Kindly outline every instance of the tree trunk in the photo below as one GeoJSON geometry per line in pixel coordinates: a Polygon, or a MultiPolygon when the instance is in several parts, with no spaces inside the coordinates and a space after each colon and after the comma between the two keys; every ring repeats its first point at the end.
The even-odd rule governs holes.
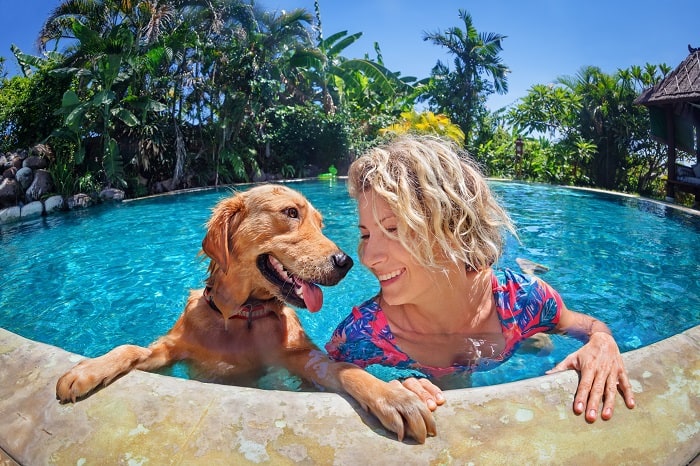
{"type": "Polygon", "coordinates": [[[173,189],[177,189],[181,184],[184,173],[184,165],[186,154],[186,150],[183,136],[178,124],[174,118],[173,120],[176,137],[175,146],[176,158],[176,162],[172,178],[172,185],[173,189]]]}

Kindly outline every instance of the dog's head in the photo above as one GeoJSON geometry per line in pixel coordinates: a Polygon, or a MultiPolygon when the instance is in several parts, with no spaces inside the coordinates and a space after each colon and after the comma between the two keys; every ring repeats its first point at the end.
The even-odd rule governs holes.
{"type": "Polygon", "coordinates": [[[203,251],[211,259],[209,284],[219,289],[219,294],[225,294],[227,307],[241,305],[251,298],[263,300],[273,298],[315,312],[321,308],[323,297],[322,292],[318,285],[335,285],[344,277],[353,265],[352,259],[322,233],[322,215],[299,193],[283,185],[261,185],[223,200],[216,205],[207,226],[207,233],[202,244],[203,251]]]}

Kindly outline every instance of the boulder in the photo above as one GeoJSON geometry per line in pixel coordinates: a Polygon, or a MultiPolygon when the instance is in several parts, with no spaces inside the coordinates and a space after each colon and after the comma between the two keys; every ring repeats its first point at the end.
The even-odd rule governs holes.
{"type": "Polygon", "coordinates": [[[7,223],[19,220],[21,214],[21,210],[19,206],[15,206],[3,209],[0,209],[0,224],[7,223]]]}
{"type": "Polygon", "coordinates": [[[29,149],[29,155],[40,156],[40,157],[49,158],[53,155],[53,151],[48,144],[37,144],[29,149]]]}
{"type": "Polygon", "coordinates": [[[33,169],[26,166],[16,171],[15,178],[19,183],[23,190],[27,189],[31,186],[34,176],[33,169]]]}
{"type": "Polygon", "coordinates": [[[22,219],[32,217],[41,216],[44,211],[44,206],[42,202],[38,201],[34,201],[22,206],[20,212],[20,216],[22,219]]]}
{"type": "Polygon", "coordinates": [[[14,167],[15,166],[11,166],[9,167],[3,171],[2,176],[5,178],[15,179],[18,168],[14,167]]]}
{"type": "Polygon", "coordinates": [[[167,179],[162,181],[159,181],[153,184],[152,189],[152,194],[159,194],[172,191],[174,186],[172,186],[173,180],[171,179],[167,179]]]}
{"type": "Polygon", "coordinates": [[[81,208],[86,208],[93,205],[93,201],[91,197],[83,193],[79,193],[67,198],[66,203],[68,209],[81,208]]]}
{"type": "Polygon", "coordinates": [[[22,166],[25,167],[29,168],[33,170],[43,169],[48,167],[48,160],[42,157],[36,155],[32,155],[23,160],[22,166]]]}
{"type": "Polygon", "coordinates": [[[15,179],[5,178],[0,186],[0,208],[13,206],[17,205],[21,195],[22,195],[22,191],[21,187],[15,179]]]}
{"type": "Polygon", "coordinates": [[[44,209],[47,214],[53,212],[57,210],[62,210],[64,206],[64,201],[63,197],[59,195],[55,195],[50,197],[44,201],[44,209]]]}
{"type": "Polygon", "coordinates": [[[252,181],[257,183],[262,182],[268,181],[269,178],[265,172],[261,170],[260,170],[253,174],[252,181]]]}
{"type": "Polygon", "coordinates": [[[112,200],[113,201],[122,201],[125,197],[124,191],[114,188],[106,188],[100,192],[99,197],[104,201],[112,200]]]}
{"type": "Polygon", "coordinates": [[[18,169],[22,167],[24,158],[26,158],[26,153],[18,152],[14,152],[9,154],[10,166],[13,166],[18,169]]]}
{"type": "Polygon", "coordinates": [[[53,188],[53,183],[49,172],[45,170],[36,170],[34,173],[34,179],[30,187],[26,191],[26,200],[29,202],[40,200],[42,196],[49,193],[53,188]]]}

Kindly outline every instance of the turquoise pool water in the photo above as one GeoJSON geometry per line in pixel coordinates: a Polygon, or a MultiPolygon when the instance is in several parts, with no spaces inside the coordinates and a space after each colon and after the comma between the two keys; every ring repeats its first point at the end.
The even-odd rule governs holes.
{"type": "MultiPolygon", "coordinates": [[[[206,262],[197,256],[211,207],[231,190],[223,189],[148,199],[40,218],[18,224],[0,225],[0,326],[23,336],[93,357],[126,342],[145,346],[169,330],[181,312],[190,288],[200,288],[206,275],[206,262]]],[[[509,238],[505,254],[498,266],[517,268],[515,257],[524,257],[551,268],[543,277],[559,290],[570,308],[594,315],[610,325],[623,351],[636,349],[700,324],[700,218],[649,201],[550,186],[493,181],[491,185],[519,226],[520,242],[509,238]]],[[[376,292],[376,281],[358,264],[338,286],[324,289],[324,308],[316,315],[300,310],[300,316],[312,339],[322,347],[339,320],[357,303],[376,292]]],[[[311,181],[290,184],[305,194],[324,215],[327,235],[356,260],[356,213],[342,180],[334,183],[311,181]]],[[[473,386],[502,383],[540,375],[581,345],[574,339],[555,336],[555,350],[547,357],[519,354],[494,370],[473,374],[473,386]]]]}

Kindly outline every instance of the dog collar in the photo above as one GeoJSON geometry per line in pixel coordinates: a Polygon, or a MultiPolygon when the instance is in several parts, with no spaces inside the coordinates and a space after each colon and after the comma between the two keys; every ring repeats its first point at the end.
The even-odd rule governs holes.
{"type": "MultiPolygon", "coordinates": [[[[257,301],[255,304],[249,301],[239,307],[239,308],[234,314],[229,317],[229,319],[246,319],[248,322],[248,328],[250,329],[253,321],[267,316],[275,312],[267,309],[264,302],[257,301]]],[[[212,310],[213,309],[223,316],[223,314],[214,301],[211,292],[212,287],[208,286],[203,290],[203,295],[212,310]]]]}

